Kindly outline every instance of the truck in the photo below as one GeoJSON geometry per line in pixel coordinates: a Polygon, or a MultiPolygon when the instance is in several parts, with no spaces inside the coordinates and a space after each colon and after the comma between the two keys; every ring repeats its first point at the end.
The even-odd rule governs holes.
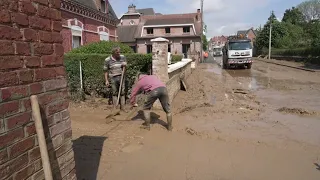
{"type": "Polygon", "coordinates": [[[212,51],[213,49],[213,56],[222,56],[223,52],[222,51],[222,47],[220,46],[213,46],[212,51]]]}
{"type": "Polygon", "coordinates": [[[253,63],[252,54],[253,54],[252,49],[253,49],[252,45],[251,40],[246,37],[239,35],[241,36],[230,36],[227,41],[223,49],[223,52],[222,65],[224,69],[228,69],[233,66],[237,67],[240,66],[245,66],[248,68],[246,69],[251,69],[252,63],[253,63]]]}

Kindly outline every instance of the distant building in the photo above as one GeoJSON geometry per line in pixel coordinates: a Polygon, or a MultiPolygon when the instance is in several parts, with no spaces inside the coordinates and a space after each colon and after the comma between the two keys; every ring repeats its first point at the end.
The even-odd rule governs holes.
{"type": "Polygon", "coordinates": [[[224,46],[227,41],[228,37],[229,36],[225,36],[221,35],[223,36],[216,36],[212,37],[210,41],[212,45],[215,45],[224,46]]]}
{"type": "Polygon", "coordinates": [[[136,9],[136,5],[130,5],[128,8],[128,12],[124,14],[121,18],[117,30],[120,42],[125,43],[132,47],[137,53],[152,53],[152,45],[150,40],[159,37],[165,38],[169,40],[169,44],[168,51],[174,54],[184,54],[186,57],[188,52],[201,52],[201,13],[199,8],[195,13],[179,14],[168,14],[164,15],[159,13],[155,13],[154,8],[140,9],[136,9]]]}
{"type": "Polygon", "coordinates": [[[252,28],[251,28],[247,30],[241,30],[237,32],[237,35],[242,35],[248,38],[249,40],[250,38],[252,42],[254,42],[256,38],[257,34],[257,31],[252,28]]]}
{"type": "Polygon", "coordinates": [[[66,53],[74,48],[94,42],[97,42],[103,40],[110,41],[117,41],[116,27],[119,22],[115,13],[111,5],[108,0],[61,0],[61,6],[62,24],[63,28],[61,32],[63,39],[63,46],[66,53]]]}

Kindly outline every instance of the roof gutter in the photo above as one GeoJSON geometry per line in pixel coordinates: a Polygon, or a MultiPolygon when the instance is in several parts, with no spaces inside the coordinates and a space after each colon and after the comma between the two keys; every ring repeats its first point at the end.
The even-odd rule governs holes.
{"type": "Polygon", "coordinates": [[[123,16],[127,16],[136,15],[142,15],[139,13],[131,13],[129,14],[124,14],[118,19],[122,19],[123,16]]]}

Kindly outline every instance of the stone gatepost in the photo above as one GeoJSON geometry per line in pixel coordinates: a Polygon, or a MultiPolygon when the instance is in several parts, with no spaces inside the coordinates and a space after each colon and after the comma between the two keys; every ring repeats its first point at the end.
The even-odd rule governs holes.
{"type": "MultiPolygon", "coordinates": [[[[157,76],[163,83],[167,83],[169,79],[168,70],[168,42],[170,41],[164,38],[156,38],[151,40],[152,44],[152,51],[153,55],[152,60],[152,74],[157,76]]],[[[154,108],[160,108],[161,106],[159,101],[158,99],[154,105],[154,108]]]]}

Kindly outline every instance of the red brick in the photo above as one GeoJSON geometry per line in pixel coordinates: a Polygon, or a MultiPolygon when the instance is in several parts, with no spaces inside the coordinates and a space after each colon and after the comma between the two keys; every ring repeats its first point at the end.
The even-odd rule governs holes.
{"type": "Polygon", "coordinates": [[[28,83],[33,82],[34,76],[34,70],[30,69],[31,70],[23,70],[19,72],[20,80],[20,84],[24,84],[28,83]]]}
{"type": "Polygon", "coordinates": [[[30,87],[30,95],[32,95],[42,93],[44,88],[43,87],[42,83],[33,83],[35,84],[31,84],[30,87]]]}
{"type": "Polygon", "coordinates": [[[33,45],[34,54],[36,55],[51,55],[53,52],[53,46],[52,44],[36,43],[34,44],[33,45]]]}
{"type": "Polygon", "coordinates": [[[28,137],[36,134],[36,130],[34,122],[33,124],[30,124],[25,127],[25,133],[26,137],[28,137]]]}
{"type": "MultiPolygon", "coordinates": [[[[0,87],[6,87],[15,85],[19,84],[19,80],[18,73],[16,72],[12,72],[13,71],[9,72],[0,72],[0,87]]],[[[0,61],[0,68],[3,65],[0,61]]]]}
{"type": "Polygon", "coordinates": [[[18,0],[1,0],[0,3],[0,9],[4,9],[16,11],[18,10],[18,0]]]}
{"type": "Polygon", "coordinates": [[[8,150],[10,158],[13,158],[18,156],[27,151],[31,149],[35,146],[35,137],[30,137],[28,138],[23,140],[17,143],[10,147],[9,148],[8,150]]]}
{"type": "Polygon", "coordinates": [[[54,44],[54,51],[55,55],[59,56],[63,56],[64,54],[64,47],[60,44],[54,44]]]}
{"type": "Polygon", "coordinates": [[[31,51],[30,46],[28,43],[22,42],[16,42],[16,54],[20,55],[24,55],[27,56],[31,54],[30,49],[31,51]]]}
{"type": "Polygon", "coordinates": [[[22,36],[19,29],[17,28],[10,27],[6,26],[0,26],[0,39],[14,40],[18,40],[22,38],[22,36]]]}
{"type": "Polygon", "coordinates": [[[29,88],[26,86],[14,86],[16,87],[11,87],[2,89],[1,92],[2,100],[5,101],[14,100],[19,99],[25,97],[29,95],[29,88]]]}
{"type": "Polygon", "coordinates": [[[10,13],[8,10],[0,10],[0,22],[3,23],[7,23],[11,22],[11,18],[10,13]]]}
{"type": "Polygon", "coordinates": [[[39,81],[51,79],[55,78],[57,76],[55,68],[43,68],[41,69],[36,69],[35,72],[35,81],[39,81]]]}
{"type": "Polygon", "coordinates": [[[31,15],[36,13],[36,9],[32,4],[31,2],[25,1],[21,1],[23,2],[19,2],[19,11],[26,14],[31,15]]]}
{"type": "Polygon", "coordinates": [[[4,70],[13,69],[22,68],[24,63],[22,58],[21,58],[17,56],[0,56],[0,70],[6,69],[4,70]]]}
{"type": "Polygon", "coordinates": [[[67,86],[67,80],[65,79],[52,79],[54,80],[49,80],[44,82],[44,85],[45,91],[50,91],[59,89],[66,88],[67,86]]]}
{"type": "Polygon", "coordinates": [[[8,130],[10,130],[16,128],[20,126],[24,126],[22,125],[29,123],[32,117],[31,112],[26,112],[28,113],[25,113],[14,116],[11,117],[6,119],[5,121],[7,125],[8,130]]]}
{"type": "Polygon", "coordinates": [[[41,5],[38,5],[38,15],[46,18],[51,18],[50,9],[49,7],[41,5]]]}
{"type": "Polygon", "coordinates": [[[16,23],[20,25],[26,26],[29,25],[28,16],[26,14],[18,13],[11,13],[11,21],[16,23]]]}
{"type": "Polygon", "coordinates": [[[62,67],[56,67],[55,70],[58,78],[59,77],[65,77],[66,75],[66,71],[64,66],[60,66],[62,67]]]}
{"type": "Polygon", "coordinates": [[[38,41],[38,35],[36,31],[32,29],[23,29],[23,37],[25,41],[38,41]]]}
{"type": "Polygon", "coordinates": [[[32,175],[35,171],[35,169],[34,164],[32,164],[30,165],[17,173],[14,176],[14,180],[24,180],[28,177],[32,175]]]}
{"type": "Polygon", "coordinates": [[[49,105],[47,108],[47,115],[51,115],[64,110],[68,108],[69,106],[69,100],[65,100],[49,105]]]}
{"type": "Polygon", "coordinates": [[[66,98],[68,94],[67,90],[61,90],[63,91],[58,91],[42,94],[39,96],[39,104],[44,105],[46,105],[55,101],[64,99],[66,98]]]}
{"type": "Polygon", "coordinates": [[[70,150],[71,148],[72,150],[72,144],[71,140],[70,140],[66,142],[58,149],[57,149],[55,153],[57,157],[59,157],[70,150]]]}
{"type": "Polygon", "coordinates": [[[20,108],[21,112],[31,111],[29,110],[33,109],[31,107],[31,103],[30,98],[25,98],[27,99],[23,99],[20,101],[21,105],[21,110],[20,108]]]}
{"type": "Polygon", "coordinates": [[[52,21],[52,30],[60,32],[62,29],[62,23],[59,21],[52,21]]]}
{"type": "Polygon", "coordinates": [[[67,139],[72,138],[72,130],[70,129],[71,130],[67,130],[67,131],[63,133],[63,139],[67,139]]]}
{"type": "Polygon", "coordinates": [[[65,121],[63,121],[51,127],[50,130],[51,137],[55,137],[57,135],[62,133],[67,130],[71,128],[71,121],[69,120],[65,121]]]}
{"type": "Polygon", "coordinates": [[[49,0],[50,3],[52,7],[59,9],[60,9],[61,5],[61,0],[49,0]]]}
{"type": "Polygon", "coordinates": [[[28,155],[26,154],[23,155],[7,163],[0,166],[0,177],[4,179],[10,175],[11,175],[18,170],[23,168],[27,166],[28,164],[28,155]]]}
{"type": "Polygon", "coordinates": [[[15,114],[19,112],[19,101],[13,101],[9,102],[0,104],[0,116],[3,115],[7,116],[10,115],[15,114]]]}
{"type": "Polygon", "coordinates": [[[48,5],[48,0],[30,0],[33,2],[40,3],[38,4],[48,5]]]}
{"type": "Polygon", "coordinates": [[[44,172],[45,171],[41,170],[37,172],[32,176],[32,179],[34,180],[41,180],[45,179],[44,172]]]}
{"type": "Polygon", "coordinates": [[[54,9],[50,9],[50,18],[54,20],[61,20],[62,19],[61,15],[61,11],[59,10],[54,9]]]}
{"type": "Polygon", "coordinates": [[[8,156],[7,149],[4,149],[0,150],[0,164],[2,164],[8,161],[9,160],[8,156]]]}
{"type": "Polygon", "coordinates": [[[41,67],[40,66],[41,64],[40,57],[32,56],[31,57],[29,56],[27,57],[25,57],[25,63],[27,68],[41,67]]]}
{"type": "Polygon", "coordinates": [[[22,128],[21,128],[19,129],[18,129],[11,131],[6,134],[0,136],[0,149],[2,149],[2,148],[7,146],[13,143],[18,140],[22,139],[24,136],[24,132],[22,128]]]}
{"type": "Polygon", "coordinates": [[[51,23],[49,19],[46,19],[35,16],[31,16],[33,17],[29,17],[29,22],[30,26],[37,29],[46,30],[51,30],[51,23]]]}
{"type": "Polygon", "coordinates": [[[68,110],[66,110],[61,113],[62,115],[62,119],[66,120],[66,119],[70,118],[70,114],[68,110]]]}
{"type": "Polygon", "coordinates": [[[52,33],[51,32],[43,31],[39,31],[39,36],[41,41],[44,42],[50,42],[48,43],[52,42],[52,33]]]}
{"type": "Polygon", "coordinates": [[[53,32],[52,35],[52,41],[55,43],[62,43],[63,39],[62,40],[62,35],[61,34],[57,32],[53,32]]]}
{"type": "Polygon", "coordinates": [[[41,59],[42,65],[43,67],[50,66],[63,65],[63,58],[61,55],[60,57],[52,55],[47,55],[49,56],[42,56],[41,59]]]}
{"type": "Polygon", "coordinates": [[[32,162],[40,158],[41,156],[40,152],[40,148],[38,147],[35,148],[29,151],[29,158],[30,162],[32,162]]]}
{"type": "Polygon", "coordinates": [[[4,132],[5,132],[6,129],[5,128],[4,120],[3,117],[0,117],[0,134],[4,132]]]}
{"type": "Polygon", "coordinates": [[[10,41],[0,41],[0,46],[1,52],[0,50],[0,55],[13,55],[14,53],[14,47],[12,42],[10,41]]]}

